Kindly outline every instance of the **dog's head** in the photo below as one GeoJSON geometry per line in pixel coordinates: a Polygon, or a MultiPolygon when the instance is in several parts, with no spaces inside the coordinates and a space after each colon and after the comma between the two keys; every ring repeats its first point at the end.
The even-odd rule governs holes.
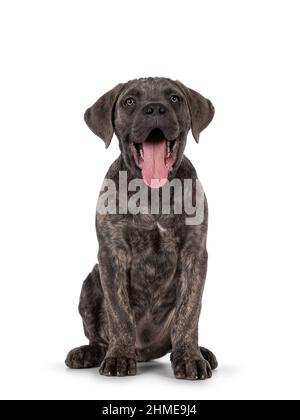
{"type": "Polygon", "coordinates": [[[105,142],[107,148],[115,132],[119,140],[120,149],[125,163],[133,176],[138,177],[142,176],[146,184],[155,188],[162,186],[169,179],[173,178],[180,164],[186,143],[187,134],[190,128],[194,137],[198,143],[200,133],[212,120],[214,113],[214,108],[210,101],[195,91],[186,87],[182,83],[165,78],[143,78],[118,85],[98,99],[85,113],[85,120],[89,128],[105,142]]]}

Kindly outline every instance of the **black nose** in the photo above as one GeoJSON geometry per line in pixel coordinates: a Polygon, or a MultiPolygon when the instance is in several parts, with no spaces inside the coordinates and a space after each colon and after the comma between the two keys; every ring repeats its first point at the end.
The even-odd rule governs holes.
{"type": "Polygon", "coordinates": [[[165,106],[159,103],[149,103],[151,104],[147,104],[143,109],[144,114],[156,116],[161,115],[166,113],[166,109],[165,106]]]}

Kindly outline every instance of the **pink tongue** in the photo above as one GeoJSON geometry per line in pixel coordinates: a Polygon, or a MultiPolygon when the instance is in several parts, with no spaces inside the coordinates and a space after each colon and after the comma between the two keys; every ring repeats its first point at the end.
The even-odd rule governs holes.
{"type": "Polygon", "coordinates": [[[145,141],[143,145],[144,163],[143,161],[142,172],[143,179],[146,184],[152,188],[158,188],[163,186],[167,182],[168,176],[168,169],[165,165],[166,141],[167,140],[163,139],[159,141],[145,141]]]}

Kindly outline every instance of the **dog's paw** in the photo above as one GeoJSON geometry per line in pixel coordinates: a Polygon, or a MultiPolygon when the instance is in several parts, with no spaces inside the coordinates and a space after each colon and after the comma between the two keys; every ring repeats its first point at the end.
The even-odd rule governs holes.
{"type": "Polygon", "coordinates": [[[136,360],[131,358],[121,357],[106,357],[103,361],[100,367],[99,374],[107,376],[129,376],[136,375],[136,360]]]}
{"type": "Polygon", "coordinates": [[[216,358],[214,354],[209,350],[203,347],[200,347],[200,351],[202,355],[207,362],[209,362],[210,366],[212,370],[216,369],[218,367],[218,363],[216,358]]]}
{"type": "Polygon", "coordinates": [[[209,379],[212,375],[212,370],[210,364],[204,358],[184,357],[177,356],[171,355],[172,369],[173,367],[174,374],[177,379],[200,380],[209,379]]]}
{"type": "Polygon", "coordinates": [[[103,359],[105,353],[104,349],[97,345],[86,345],[79,347],[75,348],[68,353],[65,363],[69,368],[78,369],[84,368],[88,368],[100,366],[101,362],[103,359]]]}

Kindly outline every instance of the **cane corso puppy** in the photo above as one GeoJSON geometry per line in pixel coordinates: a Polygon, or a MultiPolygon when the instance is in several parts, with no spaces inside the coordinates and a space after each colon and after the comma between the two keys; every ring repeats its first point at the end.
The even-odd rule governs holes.
{"type": "MultiPolygon", "coordinates": [[[[171,351],[171,363],[176,378],[189,379],[209,379],[217,365],[217,360],[212,352],[198,345],[198,323],[207,267],[206,237],[207,233],[207,203],[204,193],[202,202],[203,216],[200,223],[185,223],[188,216],[184,210],[180,213],[174,211],[179,196],[172,190],[170,196],[170,212],[157,211],[137,212],[130,213],[120,209],[118,205],[121,193],[129,199],[134,193],[127,187],[132,179],[139,179],[147,190],[149,197],[153,191],[162,192],[165,184],[176,180],[192,179],[192,199],[195,204],[197,175],[193,166],[184,154],[189,129],[198,143],[200,133],[212,120],[215,109],[208,99],[179,82],[164,78],[142,78],[118,85],[98,99],[85,113],[85,121],[89,128],[109,146],[114,133],[118,137],[121,154],[108,170],[106,179],[113,181],[116,187],[117,211],[109,213],[96,211],[96,230],[99,243],[98,262],[83,283],[80,299],[79,310],[89,344],[71,350],[67,356],[66,365],[71,368],[86,368],[100,366],[101,375],[121,376],[136,375],[136,362],[159,358],[171,351]],[[120,186],[119,176],[121,172],[127,176],[126,186],[120,186]]],[[[107,187],[102,189],[100,195],[107,192],[107,187]]]]}

